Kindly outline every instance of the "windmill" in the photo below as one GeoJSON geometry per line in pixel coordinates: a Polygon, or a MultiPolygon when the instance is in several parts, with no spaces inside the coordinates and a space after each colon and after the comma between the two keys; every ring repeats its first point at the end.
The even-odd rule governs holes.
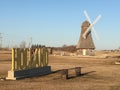
{"type": "Polygon", "coordinates": [[[81,32],[79,40],[76,48],[79,49],[77,50],[82,52],[82,55],[88,55],[91,53],[89,52],[93,52],[91,51],[95,49],[95,47],[92,37],[91,31],[92,29],[97,39],[99,39],[99,38],[94,27],[92,26],[96,24],[101,17],[101,15],[99,15],[92,23],[88,15],[87,11],[84,11],[85,17],[86,15],[87,20],[83,22],[81,28],[81,32]]]}

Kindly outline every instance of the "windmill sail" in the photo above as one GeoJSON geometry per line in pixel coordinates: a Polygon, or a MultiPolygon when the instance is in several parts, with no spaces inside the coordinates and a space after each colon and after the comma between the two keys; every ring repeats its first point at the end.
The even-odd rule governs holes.
{"type": "MultiPolygon", "coordinates": [[[[84,13],[87,19],[90,23],[95,24],[101,17],[101,15],[99,15],[93,23],[91,21],[88,15],[87,11],[84,11],[84,13]]],[[[91,27],[94,32],[94,33],[96,37],[98,41],[99,39],[99,38],[94,27],[92,26],[94,25],[90,25],[93,27],[91,27]]],[[[85,34],[82,35],[85,37],[85,34]]],[[[89,29],[88,28],[88,30],[89,30],[89,29]]]]}

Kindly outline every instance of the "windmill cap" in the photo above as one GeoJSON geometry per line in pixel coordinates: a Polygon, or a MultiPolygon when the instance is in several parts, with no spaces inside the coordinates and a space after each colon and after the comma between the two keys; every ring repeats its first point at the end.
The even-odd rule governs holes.
{"type": "Polygon", "coordinates": [[[87,21],[85,21],[82,23],[82,27],[89,27],[90,25],[89,21],[85,20],[87,21]]]}

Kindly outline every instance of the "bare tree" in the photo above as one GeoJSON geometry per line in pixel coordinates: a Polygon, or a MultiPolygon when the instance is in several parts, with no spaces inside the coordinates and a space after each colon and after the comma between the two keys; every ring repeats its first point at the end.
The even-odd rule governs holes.
{"type": "Polygon", "coordinates": [[[24,41],[23,40],[20,44],[20,48],[26,48],[26,42],[24,41]]]}
{"type": "Polygon", "coordinates": [[[18,46],[16,45],[14,45],[13,48],[18,48],[18,46]]]}

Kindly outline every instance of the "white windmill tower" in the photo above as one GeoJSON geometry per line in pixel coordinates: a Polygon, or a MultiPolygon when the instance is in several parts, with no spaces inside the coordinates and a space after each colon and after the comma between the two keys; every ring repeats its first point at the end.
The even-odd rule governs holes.
{"type": "Polygon", "coordinates": [[[86,55],[90,53],[88,52],[90,52],[95,49],[95,48],[92,37],[91,30],[93,30],[97,39],[99,39],[99,38],[94,27],[92,26],[96,24],[101,17],[101,15],[98,16],[93,22],[93,24],[91,21],[89,17],[87,12],[85,10],[84,13],[87,19],[87,21],[84,21],[82,24],[81,28],[81,32],[79,40],[77,45],[77,49],[80,51],[82,51],[82,55],[86,55]]]}

